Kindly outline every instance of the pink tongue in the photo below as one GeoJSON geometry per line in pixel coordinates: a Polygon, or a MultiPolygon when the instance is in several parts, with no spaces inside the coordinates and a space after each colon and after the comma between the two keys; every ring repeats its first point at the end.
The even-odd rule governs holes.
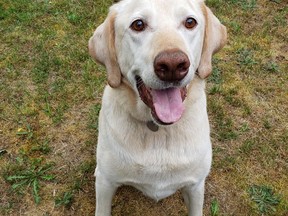
{"type": "Polygon", "coordinates": [[[179,120],[181,117],[184,111],[184,107],[182,101],[181,92],[179,88],[168,88],[170,89],[158,90],[152,90],[153,104],[155,108],[156,113],[159,119],[160,120],[165,123],[173,123],[179,120]]]}

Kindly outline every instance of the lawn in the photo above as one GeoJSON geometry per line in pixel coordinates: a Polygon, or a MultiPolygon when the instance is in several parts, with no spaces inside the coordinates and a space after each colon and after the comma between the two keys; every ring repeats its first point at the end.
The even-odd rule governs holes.
{"type": "MultiPolygon", "coordinates": [[[[104,20],[112,0],[1,0],[0,5],[0,193],[0,215],[93,215],[95,207],[94,180],[93,174],[95,167],[95,150],[97,143],[97,123],[103,89],[107,82],[105,68],[95,63],[88,55],[87,43],[95,28],[104,20]]],[[[208,107],[213,145],[213,164],[206,186],[204,215],[288,215],[288,56],[288,8],[286,0],[206,0],[207,4],[227,27],[229,36],[228,42],[224,49],[213,58],[213,74],[207,80],[208,107]]],[[[157,203],[145,197],[141,193],[130,187],[124,187],[119,189],[113,202],[113,215],[120,216],[138,215],[145,216],[183,216],[187,214],[183,201],[179,193],[157,203]]]]}

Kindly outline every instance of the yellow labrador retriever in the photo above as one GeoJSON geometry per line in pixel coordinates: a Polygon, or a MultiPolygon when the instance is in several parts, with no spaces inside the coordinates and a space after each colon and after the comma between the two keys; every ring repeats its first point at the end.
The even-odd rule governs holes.
{"type": "Polygon", "coordinates": [[[211,61],[212,55],[223,47],[226,41],[226,29],[206,6],[202,0],[137,0],[122,0],[111,7],[107,18],[96,30],[89,41],[89,53],[98,62],[106,66],[108,77],[108,84],[105,89],[99,119],[99,134],[97,150],[96,187],[96,216],[107,216],[111,214],[111,204],[113,196],[117,188],[122,185],[131,185],[142,191],[146,195],[156,200],[162,199],[172,194],[177,190],[181,190],[190,216],[202,215],[205,179],[209,172],[212,157],[208,117],[206,109],[205,80],[212,70],[211,61]]]}

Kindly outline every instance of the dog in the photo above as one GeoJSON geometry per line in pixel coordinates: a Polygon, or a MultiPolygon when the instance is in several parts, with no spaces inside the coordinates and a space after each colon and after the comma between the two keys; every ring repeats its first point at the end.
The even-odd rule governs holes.
{"type": "Polygon", "coordinates": [[[205,79],[212,71],[212,55],[218,51],[225,45],[227,38],[227,33],[226,29],[207,6],[203,0],[180,0],[176,2],[172,0],[121,0],[111,6],[107,18],[95,31],[88,44],[90,55],[99,63],[105,66],[107,71],[108,84],[105,88],[102,100],[102,105],[99,116],[99,132],[97,148],[97,166],[95,170],[96,182],[96,216],[106,216],[111,215],[111,207],[113,196],[119,186],[126,185],[133,186],[157,201],[173,194],[178,190],[182,192],[189,216],[203,215],[204,190],[205,180],[210,170],[212,155],[209,124],[206,106],[205,79]]]}

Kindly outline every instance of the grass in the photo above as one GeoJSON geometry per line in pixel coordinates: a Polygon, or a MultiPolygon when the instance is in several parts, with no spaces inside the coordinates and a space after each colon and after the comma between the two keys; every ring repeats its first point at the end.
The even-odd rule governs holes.
{"type": "Polygon", "coordinates": [[[73,202],[73,192],[71,191],[67,191],[69,192],[64,192],[66,193],[62,194],[62,196],[55,199],[55,205],[58,207],[62,205],[63,205],[68,208],[70,208],[73,202]]]}
{"type": "MultiPolygon", "coordinates": [[[[96,0],[92,1],[44,0],[35,1],[23,0],[5,0],[0,3],[0,155],[0,215],[93,215],[95,204],[94,184],[95,150],[98,129],[97,124],[103,89],[106,83],[105,69],[92,61],[87,52],[87,42],[94,30],[104,19],[112,1],[96,0]]],[[[227,27],[229,36],[228,44],[213,60],[213,74],[207,79],[208,108],[210,120],[214,155],[212,169],[206,184],[205,215],[287,215],[288,209],[287,173],[288,143],[287,113],[288,107],[288,93],[287,18],[288,8],[285,0],[207,0],[206,2],[227,27]]],[[[187,215],[180,193],[156,203],[146,198],[134,188],[119,188],[113,203],[113,215],[187,215]]]]}
{"type": "MultiPolygon", "coordinates": [[[[41,199],[39,194],[40,186],[40,182],[43,181],[48,181],[52,180],[56,177],[50,174],[46,173],[54,167],[50,164],[46,164],[42,166],[40,166],[34,165],[30,167],[26,167],[21,170],[14,170],[9,172],[13,174],[6,177],[7,181],[13,185],[11,186],[13,190],[20,190],[25,186],[32,189],[32,193],[36,204],[39,204],[41,199]]],[[[21,163],[17,164],[17,168],[21,167],[21,163]]]]}
{"type": "Polygon", "coordinates": [[[275,206],[279,205],[280,201],[280,197],[274,194],[273,190],[270,188],[266,186],[262,186],[254,185],[249,188],[249,194],[252,200],[256,205],[258,210],[261,214],[267,214],[271,215],[272,213],[276,213],[276,211],[275,206]]]}
{"type": "Polygon", "coordinates": [[[211,203],[210,214],[211,216],[215,216],[219,215],[219,205],[216,199],[214,199],[214,201],[213,199],[211,203]]]}

